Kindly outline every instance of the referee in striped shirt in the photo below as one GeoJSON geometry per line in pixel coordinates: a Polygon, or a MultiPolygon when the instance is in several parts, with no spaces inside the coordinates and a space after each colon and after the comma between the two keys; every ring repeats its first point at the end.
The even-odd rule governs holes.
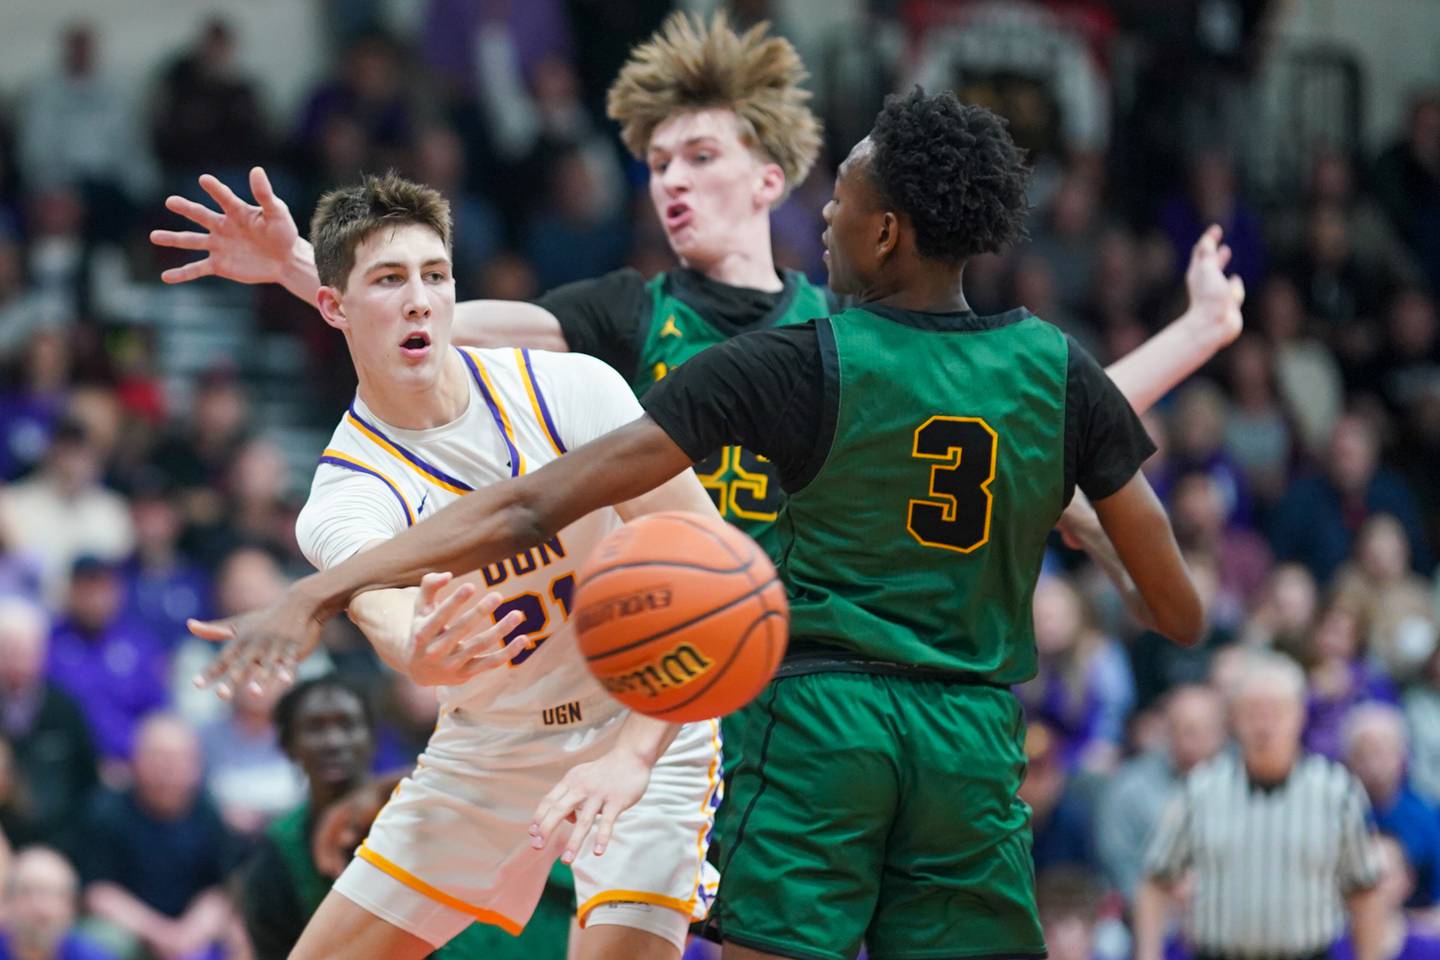
{"type": "Polygon", "coordinates": [[[1320,960],[1343,934],[1348,910],[1357,960],[1378,960],[1379,904],[1371,894],[1378,882],[1379,863],[1367,825],[1368,803],[1361,787],[1345,768],[1317,755],[1303,753],[1300,745],[1305,716],[1305,678],[1298,666],[1276,653],[1257,653],[1245,663],[1232,692],[1232,721],[1239,752],[1228,751],[1189,774],[1181,794],[1162,817],[1146,856],[1146,877],[1135,900],[1135,960],[1159,960],[1176,885],[1188,876],[1191,882],[1184,937],[1198,960],[1320,960]]]}

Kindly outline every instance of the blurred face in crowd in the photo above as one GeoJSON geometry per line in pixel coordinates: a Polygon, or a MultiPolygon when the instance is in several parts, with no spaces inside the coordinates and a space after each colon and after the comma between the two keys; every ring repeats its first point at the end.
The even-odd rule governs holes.
{"type": "Polygon", "coordinates": [[[1350,163],[1341,152],[1331,149],[1323,149],[1316,155],[1311,174],[1311,193],[1315,199],[1336,202],[1343,202],[1349,199],[1352,191],[1352,172],[1350,163]]]}
{"type": "Polygon", "coordinates": [[[1041,657],[1052,657],[1065,653],[1074,647],[1084,623],[1083,603],[1077,591],[1063,577],[1045,576],[1037,583],[1033,600],[1033,618],[1037,649],[1041,657]]]}
{"type": "Polygon", "coordinates": [[[230,554],[222,565],[217,578],[216,596],[221,616],[231,616],[268,605],[278,599],[288,583],[275,560],[261,549],[242,548],[230,554]]]}
{"type": "Polygon", "coordinates": [[[232,378],[220,376],[201,388],[195,399],[193,414],[196,430],[202,437],[222,442],[232,437],[242,429],[248,417],[248,403],[240,386],[232,378]]]}
{"type": "Polygon", "coordinates": [[[1314,579],[1305,568],[1297,564],[1287,564],[1276,569],[1272,575],[1268,589],[1267,605],[1272,608],[1277,633],[1297,634],[1308,630],[1314,620],[1317,609],[1317,589],[1314,579]]]}
{"type": "Polygon", "coordinates": [[[77,495],[96,484],[101,474],[101,466],[98,455],[93,446],[85,437],[60,435],[55,438],[50,448],[49,461],[53,475],[62,491],[71,496],[77,495]]]}
{"type": "Polygon", "coordinates": [[[1245,764],[1252,776],[1263,781],[1279,781],[1288,775],[1298,755],[1305,716],[1303,693],[1287,676],[1270,669],[1248,670],[1242,669],[1234,681],[1234,698],[1232,704],[1232,720],[1245,764]]]}
{"type": "Polygon", "coordinates": [[[363,779],[368,772],[374,751],[374,739],[362,704],[352,692],[334,687],[318,687],[308,694],[296,708],[293,726],[293,740],[288,749],[311,783],[335,789],[342,789],[363,779]]]}
{"type": "Polygon", "coordinates": [[[20,853],[14,861],[5,900],[6,928],[14,949],[28,955],[47,955],[56,950],[76,920],[78,879],[71,865],[55,852],[44,848],[31,848],[20,853]]]}
{"type": "Polygon", "coordinates": [[[1333,604],[1326,610],[1316,625],[1313,640],[1314,655],[1321,660],[1353,660],[1358,650],[1360,624],[1356,611],[1340,604],[1333,604]]]}
{"type": "Polygon", "coordinates": [[[183,521],[176,500],[158,494],[148,494],[131,501],[131,510],[138,550],[144,555],[169,554],[174,548],[181,533],[183,521]]]}
{"type": "Polygon", "coordinates": [[[449,254],[440,235],[427,226],[412,223],[376,229],[356,246],[354,263],[343,290],[322,287],[320,304],[328,323],[344,331],[357,373],[389,388],[429,392],[437,389],[448,357],[455,304],[455,286],[449,254]]]}
{"type": "Polygon", "coordinates": [[[778,201],[785,188],[784,175],[778,164],[764,161],[742,140],[738,117],[731,111],[717,108],[677,114],[657,126],[651,136],[646,159],[650,171],[649,194],[670,246],[685,265],[705,272],[731,256],[748,252],[744,248],[759,231],[768,239],[768,216],[771,205],[778,201]]]}
{"type": "Polygon", "coordinates": [[[1318,205],[1311,213],[1309,224],[1310,251],[1314,260],[1321,265],[1336,267],[1343,263],[1350,255],[1350,243],[1348,230],[1343,211],[1332,203],[1318,205]]]}
{"type": "Polygon", "coordinates": [[[1059,753],[1059,746],[1055,733],[1043,723],[1034,723],[1028,728],[1025,739],[1025,751],[1027,759],[1025,778],[1018,792],[1018,796],[1031,807],[1037,820],[1047,818],[1059,802],[1065,786],[1065,772],[1059,753]]]}
{"type": "Polygon", "coordinates": [[[1266,282],[1260,298],[1262,329],[1271,341],[1278,344],[1293,340],[1302,333],[1305,317],[1303,303],[1293,282],[1284,277],[1275,277],[1266,282]]]}
{"type": "Polygon", "coordinates": [[[0,600],[0,696],[11,697],[25,694],[35,689],[41,679],[48,647],[45,620],[40,611],[23,600],[0,600]]]}
{"type": "Polygon", "coordinates": [[[1390,309],[1388,326],[1390,341],[1397,353],[1407,358],[1426,361],[1434,353],[1437,336],[1437,316],[1434,302],[1419,290],[1410,290],[1398,297],[1390,309]]]}
{"type": "Polygon", "coordinates": [[[172,717],[153,717],[143,724],[136,738],[133,763],[136,798],[142,807],[160,820],[178,819],[189,812],[197,796],[202,774],[202,764],[198,740],[194,733],[184,722],[172,717]]]}
{"type": "Polygon", "coordinates": [[[1410,570],[1410,551],[1407,537],[1403,528],[1393,516],[1381,514],[1369,519],[1362,529],[1356,549],[1357,560],[1368,577],[1382,583],[1391,583],[1403,578],[1410,570]]]}
{"type": "Polygon", "coordinates": [[[1228,411],[1224,396],[1215,386],[1205,382],[1197,382],[1185,388],[1178,401],[1174,424],[1174,445],[1183,457],[1197,462],[1205,460],[1221,447],[1228,411]]]}
{"type": "Polygon", "coordinates": [[[1359,495],[1365,491],[1374,475],[1378,458],[1378,440],[1373,430],[1365,420],[1358,416],[1348,415],[1341,418],[1336,424],[1330,446],[1330,477],[1343,494],[1359,495]]]}
{"type": "Polygon", "coordinates": [[[85,632],[97,633],[110,625],[118,614],[123,599],[119,580],[111,570],[102,568],[88,571],[73,577],[69,591],[68,613],[73,623],[85,632]]]}
{"type": "Polygon", "coordinates": [[[79,77],[87,76],[93,71],[96,57],[96,45],[93,32],[88,25],[76,24],[67,29],[63,36],[63,51],[62,55],[65,71],[72,76],[79,77]]]}
{"type": "Polygon", "coordinates": [[[1175,766],[1182,774],[1215,756],[1223,746],[1225,735],[1223,707],[1219,695],[1208,687],[1188,686],[1177,689],[1171,695],[1165,710],[1165,722],[1170,753],[1175,766]]]}
{"type": "Polygon", "coordinates": [[[1271,351],[1262,338],[1253,334],[1245,334],[1229,349],[1230,373],[1231,381],[1235,394],[1241,403],[1259,404],[1269,401],[1272,395],[1271,351]]]}
{"type": "Polygon", "coordinates": [[[1406,738],[1402,720],[1397,712],[1390,710],[1374,709],[1354,718],[1348,732],[1346,758],[1347,764],[1365,788],[1373,805],[1387,805],[1399,789],[1403,779],[1406,760],[1406,738]]]}
{"type": "Polygon", "coordinates": [[[1208,474],[1194,473],[1187,475],[1178,483],[1172,496],[1173,521],[1177,536],[1184,543],[1211,544],[1222,535],[1226,521],[1226,508],[1217,483],[1208,474]]]}
{"type": "Polygon", "coordinates": [[[237,499],[247,503],[269,503],[278,501],[282,498],[288,477],[288,469],[279,448],[272,442],[264,439],[255,439],[245,444],[236,456],[229,475],[229,483],[231,491],[237,499]]]}

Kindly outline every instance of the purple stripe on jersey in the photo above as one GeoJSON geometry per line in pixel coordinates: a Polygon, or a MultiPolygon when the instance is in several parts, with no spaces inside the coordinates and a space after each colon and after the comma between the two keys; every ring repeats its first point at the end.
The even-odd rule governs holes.
{"type": "Polygon", "coordinates": [[[319,463],[332,465],[379,479],[392,493],[400,504],[406,516],[407,525],[414,525],[414,517],[408,504],[403,495],[391,481],[376,471],[357,463],[337,457],[324,455],[319,458],[319,463]]]}
{"type": "Polygon", "coordinates": [[[526,372],[533,387],[545,428],[558,449],[563,454],[568,451],[562,440],[551,415],[531,363],[529,349],[525,347],[522,351],[526,372]]]}
{"type": "Polygon", "coordinates": [[[489,408],[498,431],[509,452],[511,477],[519,476],[520,453],[508,435],[497,402],[486,385],[474,360],[466,351],[456,348],[469,369],[489,408]]]}
{"type": "Polygon", "coordinates": [[[438,480],[460,488],[468,492],[473,492],[473,488],[461,480],[451,476],[442,470],[429,463],[388,436],[372,423],[360,416],[352,403],[347,412],[361,425],[382,439],[404,458],[422,472],[438,480]]]}

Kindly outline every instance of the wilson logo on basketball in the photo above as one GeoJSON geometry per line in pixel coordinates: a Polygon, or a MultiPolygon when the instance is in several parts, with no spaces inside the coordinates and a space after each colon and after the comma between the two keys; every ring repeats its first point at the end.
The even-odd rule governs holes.
{"type": "Polygon", "coordinates": [[[578,629],[584,632],[614,620],[671,606],[672,595],[669,587],[650,587],[632,593],[608,599],[584,608],[578,613],[578,629]]]}
{"type": "Polygon", "coordinates": [[[709,671],[714,663],[690,644],[681,644],[652,662],[632,671],[602,678],[603,685],[613,694],[644,692],[653,697],[664,691],[689,684],[709,671]]]}

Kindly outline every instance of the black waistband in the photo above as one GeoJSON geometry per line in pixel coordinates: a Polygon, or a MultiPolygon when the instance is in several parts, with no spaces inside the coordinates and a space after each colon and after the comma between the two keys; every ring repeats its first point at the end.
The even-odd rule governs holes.
{"type": "Polygon", "coordinates": [[[794,637],[791,641],[784,660],[776,672],[776,679],[819,673],[862,673],[962,685],[985,686],[1009,690],[1008,684],[999,683],[982,673],[946,670],[927,666],[917,666],[882,660],[828,645],[808,637],[794,637]]]}

